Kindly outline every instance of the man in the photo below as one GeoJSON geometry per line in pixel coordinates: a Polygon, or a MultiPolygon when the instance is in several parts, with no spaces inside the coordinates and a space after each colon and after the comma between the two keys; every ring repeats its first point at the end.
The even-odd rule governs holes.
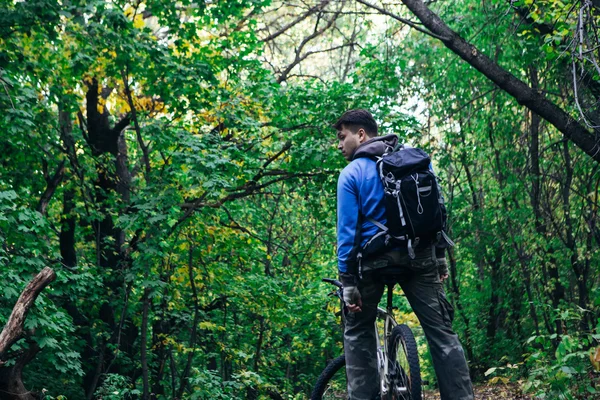
{"type": "Polygon", "coordinates": [[[338,264],[340,279],[344,286],[344,300],[349,312],[346,318],[344,341],[349,400],[369,400],[378,398],[379,382],[376,361],[376,339],[373,328],[377,307],[385,287],[377,278],[383,267],[402,271],[402,278],[399,283],[421,324],[429,344],[442,400],[469,400],[474,398],[468,369],[461,344],[452,329],[453,309],[445,296],[442,280],[447,278],[447,267],[443,249],[436,249],[430,245],[415,248],[414,258],[410,257],[405,247],[390,250],[384,249],[362,259],[360,272],[357,255],[368,240],[378,232],[379,228],[368,219],[372,219],[382,224],[386,224],[383,187],[373,158],[396,146],[398,138],[394,135],[377,136],[377,123],[367,110],[358,109],[345,112],[334,126],[339,141],[338,148],[350,163],[340,174],[337,189],[338,235],[338,264]]]}

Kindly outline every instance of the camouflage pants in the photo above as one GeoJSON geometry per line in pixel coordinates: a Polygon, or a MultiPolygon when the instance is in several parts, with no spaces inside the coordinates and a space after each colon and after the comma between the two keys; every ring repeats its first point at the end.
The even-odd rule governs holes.
{"type": "Polygon", "coordinates": [[[391,267],[401,272],[400,284],[426,335],[439,385],[442,400],[473,400],[473,392],[468,368],[462,347],[457,336],[452,329],[454,310],[446,298],[444,290],[439,278],[436,261],[431,249],[416,251],[416,258],[411,260],[405,252],[393,251],[373,259],[363,262],[363,278],[359,283],[363,306],[361,312],[347,314],[344,337],[349,400],[370,400],[375,398],[379,391],[379,381],[376,352],[377,344],[373,326],[376,318],[376,310],[384,291],[384,284],[377,279],[385,267],[385,271],[391,267]]]}

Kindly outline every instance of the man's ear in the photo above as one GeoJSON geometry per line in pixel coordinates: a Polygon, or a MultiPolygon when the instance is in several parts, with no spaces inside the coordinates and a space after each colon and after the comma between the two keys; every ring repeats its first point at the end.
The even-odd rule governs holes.
{"type": "Polygon", "coordinates": [[[357,133],[359,136],[359,142],[362,143],[368,139],[368,135],[367,135],[365,130],[362,128],[360,128],[357,132],[357,133]]]}

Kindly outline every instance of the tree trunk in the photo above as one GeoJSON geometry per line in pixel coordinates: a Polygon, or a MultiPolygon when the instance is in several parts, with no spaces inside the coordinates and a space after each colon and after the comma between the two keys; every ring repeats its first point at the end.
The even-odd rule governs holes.
{"type": "Polygon", "coordinates": [[[8,367],[0,368],[0,398],[6,400],[35,400],[37,397],[31,392],[26,389],[22,381],[22,370],[37,354],[40,350],[36,343],[31,343],[30,348],[16,359],[14,365],[8,367]]]}
{"type": "MultiPolygon", "coordinates": [[[[84,137],[93,154],[99,160],[96,165],[97,179],[94,184],[95,190],[91,200],[96,206],[96,210],[101,217],[91,224],[96,236],[97,258],[98,266],[118,272],[104,275],[104,285],[114,293],[101,307],[99,315],[101,320],[107,325],[110,338],[102,347],[91,343],[87,345],[102,351],[106,354],[96,354],[102,367],[107,365],[111,366],[111,372],[119,373],[120,364],[113,363],[115,351],[121,351],[130,356],[138,352],[140,348],[133,345],[140,332],[135,324],[128,322],[124,313],[120,320],[116,317],[115,305],[121,303],[123,298],[128,299],[123,279],[123,271],[127,269],[130,262],[125,246],[125,233],[115,226],[113,217],[115,213],[121,213],[121,207],[130,203],[131,175],[128,164],[127,147],[123,131],[131,122],[131,115],[126,116],[111,127],[110,116],[107,107],[100,107],[100,98],[106,100],[112,91],[111,88],[102,87],[95,78],[88,85],[86,96],[87,133],[84,137]],[[121,203],[107,205],[107,200],[112,193],[117,193],[121,203]],[[109,160],[102,165],[102,160],[109,160]],[[103,154],[105,158],[98,157],[103,154]]],[[[84,379],[85,388],[88,395],[94,393],[98,370],[87,369],[84,379]]],[[[123,314],[127,309],[126,304],[123,308],[123,314]]]]}
{"type": "MultiPolygon", "coordinates": [[[[535,113],[531,111],[530,116],[531,120],[530,125],[530,152],[532,181],[531,200],[531,204],[535,218],[535,229],[537,234],[543,238],[546,236],[547,230],[540,204],[541,194],[541,174],[539,162],[539,146],[540,124],[540,117],[535,113]]],[[[547,249],[544,254],[550,258],[547,270],[552,289],[550,295],[552,303],[553,309],[557,309],[561,301],[564,300],[564,288],[561,283],[556,258],[553,254],[554,249],[547,249]]],[[[532,66],[529,70],[532,89],[538,92],[538,69],[532,66]]],[[[556,318],[555,325],[555,332],[560,333],[561,321],[556,318]]]]}
{"type": "Polygon", "coordinates": [[[467,354],[467,358],[473,362],[474,358],[473,352],[471,344],[470,321],[462,305],[457,277],[457,262],[454,254],[454,250],[451,246],[448,250],[450,269],[450,280],[453,297],[450,299],[453,299],[459,314],[465,323],[464,340],[463,345],[467,354]]]}
{"type": "Polygon", "coordinates": [[[140,356],[142,368],[142,375],[143,391],[142,400],[149,400],[150,396],[149,376],[148,367],[147,348],[148,318],[151,289],[145,288],[142,300],[143,307],[142,316],[142,320],[140,344],[140,356]]]}

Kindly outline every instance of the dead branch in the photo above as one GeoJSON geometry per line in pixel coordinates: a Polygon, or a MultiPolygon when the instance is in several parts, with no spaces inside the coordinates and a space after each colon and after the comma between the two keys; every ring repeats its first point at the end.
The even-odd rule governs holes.
{"type": "Polygon", "coordinates": [[[55,272],[50,267],[45,267],[42,271],[37,274],[29,283],[23,291],[18,299],[8,320],[0,335],[0,361],[8,349],[17,341],[25,336],[24,327],[24,322],[31,307],[42,290],[56,278],[55,272]]]}

